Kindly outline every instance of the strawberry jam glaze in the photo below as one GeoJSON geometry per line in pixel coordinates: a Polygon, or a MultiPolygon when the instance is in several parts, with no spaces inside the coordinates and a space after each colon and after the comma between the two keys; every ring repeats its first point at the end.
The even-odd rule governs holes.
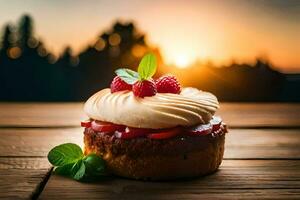
{"type": "Polygon", "coordinates": [[[214,137],[227,133],[227,128],[225,124],[220,117],[214,116],[208,124],[201,124],[196,126],[188,127],[177,126],[177,127],[165,129],[154,129],[138,128],[128,127],[123,125],[119,125],[111,123],[94,120],[89,120],[81,122],[81,126],[87,128],[91,128],[93,131],[113,136],[117,138],[124,139],[130,139],[142,137],[146,137],[151,139],[158,140],[166,139],[171,138],[182,135],[195,136],[201,136],[210,134],[214,137]]]}

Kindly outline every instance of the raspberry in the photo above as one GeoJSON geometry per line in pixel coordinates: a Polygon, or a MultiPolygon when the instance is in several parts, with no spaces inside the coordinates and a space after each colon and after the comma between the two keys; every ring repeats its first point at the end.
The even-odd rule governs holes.
{"type": "Polygon", "coordinates": [[[112,93],[125,90],[131,90],[132,88],[133,87],[129,84],[128,84],[124,81],[118,76],[116,76],[113,80],[110,86],[111,90],[111,94],[112,93]]]}
{"type": "Polygon", "coordinates": [[[142,81],[138,81],[133,85],[132,90],[135,96],[140,97],[153,96],[157,93],[157,91],[155,83],[153,80],[144,80],[142,81]]]}
{"type": "Polygon", "coordinates": [[[170,93],[179,94],[181,90],[181,87],[178,81],[175,76],[169,75],[165,76],[163,76],[156,80],[157,92],[160,93],[170,93]]]}

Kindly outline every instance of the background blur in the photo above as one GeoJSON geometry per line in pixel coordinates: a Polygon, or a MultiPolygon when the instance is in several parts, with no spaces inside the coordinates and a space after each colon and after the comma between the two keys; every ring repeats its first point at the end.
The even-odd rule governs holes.
{"type": "Polygon", "coordinates": [[[108,86],[114,75],[114,70],[121,67],[136,68],[142,56],[147,52],[154,52],[160,61],[156,77],[168,73],[176,75],[184,86],[191,86],[214,93],[222,101],[291,101],[300,102],[300,0],[257,0],[248,1],[238,0],[216,1],[178,0],[124,1],[120,0],[102,1],[80,1],[70,0],[34,1],[0,0],[0,24],[2,28],[0,39],[0,101],[84,101],[93,93],[108,86]]]}

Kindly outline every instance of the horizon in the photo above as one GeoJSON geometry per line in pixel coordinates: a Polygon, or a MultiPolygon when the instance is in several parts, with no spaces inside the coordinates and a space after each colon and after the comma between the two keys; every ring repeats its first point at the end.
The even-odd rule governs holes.
{"type": "Polygon", "coordinates": [[[233,61],[239,62],[252,62],[258,57],[262,57],[268,60],[278,70],[282,72],[300,72],[300,66],[300,41],[295,37],[300,34],[300,27],[296,25],[300,18],[300,4],[296,1],[274,1],[270,2],[262,1],[258,2],[234,1],[221,2],[219,6],[216,1],[208,3],[191,1],[191,5],[186,5],[180,1],[172,6],[168,1],[156,2],[159,8],[154,9],[155,2],[144,1],[128,6],[121,2],[116,7],[106,2],[91,1],[91,5],[76,1],[44,2],[25,1],[26,3],[14,1],[4,2],[0,1],[0,10],[3,14],[0,18],[0,25],[2,29],[6,23],[16,23],[23,14],[29,14],[33,17],[35,25],[34,34],[45,43],[46,48],[57,55],[61,55],[64,48],[69,45],[77,54],[93,43],[100,34],[108,29],[112,23],[118,20],[125,21],[133,21],[139,30],[147,35],[146,40],[150,46],[158,47],[161,51],[163,57],[168,65],[176,65],[182,68],[189,66],[198,60],[203,61],[210,60],[217,65],[225,65],[233,61]],[[53,14],[63,19],[58,21],[53,18],[53,14]],[[176,14],[177,17],[175,21],[170,14],[176,14]],[[110,13],[100,12],[104,10],[113,11],[110,13]],[[226,28],[219,28],[220,24],[225,25],[226,28]],[[65,6],[69,6],[69,10],[64,10],[65,6]],[[236,12],[229,12],[234,8],[236,12]],[[95,12],[98,8],[100,13],[95,12]],[[254,43],[253,39],[259,42],[254,43]],[[268,34],[272,34],[272,39],[268,34]],[[77,12],[81,14],[76,16],[77,12]]]}

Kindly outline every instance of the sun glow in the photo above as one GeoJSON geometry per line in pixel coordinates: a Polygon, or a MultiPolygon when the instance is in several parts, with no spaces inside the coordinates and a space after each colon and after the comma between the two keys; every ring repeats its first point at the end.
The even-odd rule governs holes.
{"type": "Polygon", "coordinates": [[[178,67],[180,68],[184,68],[188,67],[189,64],[191,64],[189,58],[187,56],[183,55],[181,55],[177,56],[174,60],[174,64],[178,67]]]}
{"type": "Polygon", "coordinates": [[[196,49],[192,48],[185,47],[179,43],[174,43],[170,46],[172,46],[172,48],[165,48],[162,52],[163,55],[167,64],[173,65],[179,68],[186,68],[190,66],[199,59],[205,59],[208,57],[205,55],[204,48],[205,50],[204,46],[203,49],[199,49],[195,50],[196,49]],[[179,51],[175,51],[178,49],[180,49],[179,51]]]}

